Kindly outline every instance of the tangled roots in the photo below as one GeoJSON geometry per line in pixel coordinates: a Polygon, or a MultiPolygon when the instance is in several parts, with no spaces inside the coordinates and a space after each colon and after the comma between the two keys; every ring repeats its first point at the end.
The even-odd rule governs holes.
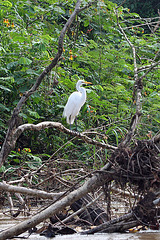
{"type": "Polygon", "coordinates": [[[159,150],[155,144],[151,141],[143,140],[142,141],[138,141],[134,147],[132,148],[125,148],[120,147],[112,154],[111,158],[113,163],[113,167],[116,171],[117,172],[116,177],[116,181],[117,181],[122,185],[124,185],[128,183],[132,184],[137,186],[139,191],[143,191],[147,190],[151,187],[158,188],[160,188],[160,161],[159,150]],[[117,178],[118,175],[118,180],[117,178]]]}

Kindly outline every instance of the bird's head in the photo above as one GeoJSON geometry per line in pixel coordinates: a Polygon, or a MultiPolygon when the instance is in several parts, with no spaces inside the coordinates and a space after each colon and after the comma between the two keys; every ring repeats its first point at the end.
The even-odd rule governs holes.
{"type": "Polygon", "coordinates": [[[77,85],[81,86],[83,84],[91,84],[93,83],[89,82],[83,80],[79,80],[77,83],[77,85]]]}

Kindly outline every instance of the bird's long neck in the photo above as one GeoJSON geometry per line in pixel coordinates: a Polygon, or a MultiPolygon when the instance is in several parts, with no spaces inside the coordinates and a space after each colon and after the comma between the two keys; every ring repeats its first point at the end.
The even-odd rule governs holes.
{"type": "Polygon", "coordinates": [[[82,96],[81,97],[82,101],[85,101],[86,99],[86,89],[82,87],[78,84],[77,83],[76,88],[80,93],[81,91],[82,96]]]}

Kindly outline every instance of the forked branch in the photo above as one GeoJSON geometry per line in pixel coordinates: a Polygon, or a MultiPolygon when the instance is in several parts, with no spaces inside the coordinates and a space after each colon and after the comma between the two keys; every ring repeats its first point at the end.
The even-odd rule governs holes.
{"type": "Polygon", "coordinates": [[[34,125],[35,124],[24,124],[18,127],[13,133],[12,137],[12,141],[10,144],[10,145],[13,149],[18,138],[22,133],[23,132],[29,130],[35,131],[39,131],[43,129],[50,128],[55,128],[62,132],[66,133],[67,134],[78,138],[83,140],[83,141],[88,143],[94,145],[101,147],[104,149],[107,149],[114,150],[118,148],[116,147],[103,142],[100,142],[90,138],[84,134],[82,133],[77,132],[70,130],[67,128],[63,126],[64,125],[58,122],[53,122],[45,121],[47,122],[42,122],[38,124],[34,125]]]}

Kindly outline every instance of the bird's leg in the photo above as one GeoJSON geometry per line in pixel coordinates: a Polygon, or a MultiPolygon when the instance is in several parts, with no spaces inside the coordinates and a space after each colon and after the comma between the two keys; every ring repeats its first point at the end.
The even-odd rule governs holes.
{"type": "Polygon", "coordinates": [[[70,131],[71,129],[71,114],[69,117],[70,127],[70,131]]]}
{"type": "Polygon", "coordinates": [[[75,117],[75,120],[76,130],[77,132],[77,117],[75,117]]]}

